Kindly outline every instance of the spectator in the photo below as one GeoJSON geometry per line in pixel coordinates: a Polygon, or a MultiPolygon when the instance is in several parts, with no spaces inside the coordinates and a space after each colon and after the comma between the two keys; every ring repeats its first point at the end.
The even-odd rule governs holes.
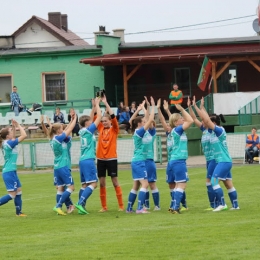
{"type": "Polygon", "coordinates": [[[134,100],[131,104],[130,111],[129,110],[130,116],[131,118],[132,116],[135,112],[137,110],[136,106],[136,102],[134,100]]]}
{"type": "Polygon", "coordinates": [[[260,144],[259,143],[259,137],[256,133],[257,130],[254,126],[251,131],[251,134],[248,134],[246,140],[246,146],[245,151],[247,156],[248,164],[253,163],[253,156],[258,152],[260,144]],[[253,151],[253,153],[250,152],[253,151]]]}
{"type": "Polygon", "coordinates": [[[65,124],[64,116],[62,112],[61,112],[59,107],[57,107],[53,118],[54,122],[54,123],[58,123],[65,124]]]}
{"type": "Polygon", "coordinates": [[[179,113],[179,111],[176,107],[176,104],[182,105],[181,104],[183,100],[183,95],[182,91],[178,89],[178,85],[177,84],[173,84],[173,89],[170,94],[169,96],[170,100],[170,104],[171,104],[170,110],[171,114],[175,113],[179,113]]]}
{"type": "Polygon", "coordinates": [[[17,116],[19,115],[19,114],[23,109],[22,101],[21,101],[20,97],[17,92],[17,87],[15,86],[13,86],[13,91],[10,95],[11,103],[11,108],[14,112],[16,117],[17,116]]]}
{"type": "Polygon", "coordinates": [[[124,130],[128,131],[130,127],[130,123],[129,122],[130,118],[129,107],[124,106],[121,113],[118,121],[119,123],[119,125],[124,124],[126,125],[126,129],[124,130]]]}
{"type": "Polygon", "coordinates": [[[119,120],[119,118],[123,110],[124,104],[121,100],[121,102],[119,104],[117,111],[117,120],[119,120]]]}
{"type": "Polygon", "coordinates": [[[25,109],[28,114],[31,115],[32,115],[33,110],[34,111],[38,111],[41,112],[42,108],[42,105],[37,103],[33,103],[31,108],[27,109],[25,109]]]}
{"type": "Polygon", "coordinates": [[[78,116],[75,111],[74,108],[70,108],[68,116],[68,121],[70,122],[74,116],[75,114],[76,118],[76,122],[75,126],[72,131],[72,135],[73,137],[75,133],[77,137],[78,135],[79,137],[79,131],[80,129],[78,121],[78,116]]]}

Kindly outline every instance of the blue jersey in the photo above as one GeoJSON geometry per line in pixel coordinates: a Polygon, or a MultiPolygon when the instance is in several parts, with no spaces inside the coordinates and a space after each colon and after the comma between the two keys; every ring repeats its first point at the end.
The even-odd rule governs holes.
{"type": "Polygon", "coordinates": [[[18,156],[18,152],[17,148],[18,142],[18,138],[14,139],[16,140],[5,140],[2,145],[2,151],[4,158],[4,163],[2,171],[3,173],[17,170],[17,166],[16,164],[18,156]]]}
{"type": "Polygon", "coordinates": [[[185,160],[188,158],[187,141],[187,137],[183,129],[182,125],[180,125],[172,129],[171,133],[172,143],[172,147],[170,160],[185,160]]]}
{"type": "Polygon", "coordinates": [[[60,135],[55,135],[51,141],[50,142],[51,147],[54,153],[54,169],[58,169],[69,165],[69,160],[70,160],[68,155],[67,144],[64,140],[68,137],[66,135],[64,132],[60,135]]]}
{"type": "Polygon", "coordinates": [[[203,152],[207,162],[214,159],[213,151],[211,145],[211,139],[213,136],[212,131],[211,129],[207,129],[202,126],[201,125],[200,129],[202,132],[201,143],[203,152]]]}
{"type": "Polygon", "coordinates": [[[146,159],[154,159],[154,141],[156,136],[156,132],[155,128],[151,128],[153,129],[148,129],[145,133],[143,137],[142,142],[144,144],[143,151],[144,155],[146,159]]]}
{"type": "Polygon", "coordinates": [[[94,133],[97,129],[96,125],[93,123],[87,128],[83,128],[79,131],[81,146],[81,152],[80,161],[88,159],[95,159],[96,144],[96,140],[94,134],[94,133]]]}
{"type": "Polygon", "coordinates": [[[143,138],[145,134],[146,130],[145,132],[144,127],[141,128],[136,130],[135,131],[133,137],[132,136],[134,143],[134,154],[132,158],[132,162],[137,161],[144,161],[146,159],[143,151],[144,147],[143,138]]]}
{"type": "Polygon", "coordinates": [[[214,131],[215,135],[212,139],[211,137],[211,142],[213,150],[214,157],[217,163],[222,162],[232,162],[232,159],[229,154],[227,145],[226,140],[226,133],[223,127],[215,126],[214,131]]]}

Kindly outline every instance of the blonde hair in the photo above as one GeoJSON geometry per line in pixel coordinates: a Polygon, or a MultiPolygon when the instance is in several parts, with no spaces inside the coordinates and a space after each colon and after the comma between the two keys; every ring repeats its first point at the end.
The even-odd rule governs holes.
{"type": "Polygon", "coordinates": [[[53,137],[62,126],[62,124],[60,123],[55,123],[51,125],[50,128],[49,132],[49,136],[52,140],[53,137]]]}
{"type": "Polygon", "coordinates": [[[169,120],[169,124],[171,128],[173,128],[177,125],[175,124],[182,116],[178,113],[174,113],[170,116],[169,120]]]}

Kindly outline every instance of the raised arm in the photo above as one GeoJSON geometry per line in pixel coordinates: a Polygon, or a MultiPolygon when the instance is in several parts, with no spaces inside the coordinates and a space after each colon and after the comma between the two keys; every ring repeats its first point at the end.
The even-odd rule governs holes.
{"type": "Polygon", "coordinates": [[[45,135],[48,136],[48,130],[45,125],[44,122],[44,115],[41,115],[40,120],[40,124],[41,122],[42,129],[45,135]]]}
{"type": "Polygon", "coordinates": [[[147,130],[151,127],[150,126],[154,119],[154,111],[155,103],[153,97],[151,97],[151,102],[152,108],[149,116],[148,121],[147,120],[144,126],[144,129],[147,130]]]}
{"type": "Polygon", "coordinates": [[[101,101],[102,101],[106,108],[106,110],[109,114],[110,115],[114,114],[113,110],[111,108],[108,103],[105,94],[102,98],[101,96],[101,101]]]}
{"type": "Polygon", "coordinates": [[[196,104],[196,102],[194,102],[194,105],[193,105],[196,111],[203,122],[205,126],[206,127],[211,129],[214,130],[215,126],[215,124],[211,121],[209,116],[207,112],[205,112],[207,111],[203,109],[199,109],[196,104]]]}
{"type": "Polygon", "coordinates": [[[145,117],[145,120],[148,121],[149,119],[150,108],[150,104],[146,96],[144,96],[146,105],[147,105],[147,109],[145,111],[145,108],[143,109],[145,117]]]}
{"type": "Polygon", "coordinates": [[[168,103],[165,99],[164,102],[163,107],[169,118],[171,116],[171,112],[170,112],[168,103]]]}
{"type": "Polygon", "coordinates": [[[161,106],[161,99],[159,98],[157,102],[157,107],[159,118],[160,121],[163,127],[166,132],[168,131],[167,124],[163,115],[160,108],[161,106]]]}
{"type": "MultiPolygon", "coordinates": [[[[207,112],[204,105],[205,104],[204,99],[204,97],[202,97],[200,106],[200,110],[205,110],[203,111],[207,112]]],[[[194,97],[195,97],[195,96],[194,95],[194,97]]]]}
{"type": "MultiPolygon", "coordinates": [[[[195,114],[191,105],[191,102],[189,96],[188,98],[187,104],[189,111],[189,113],[193,120],[196,126],[199,128],[203,125],[202,124],[197,118],[195,114]]],[[[195,103],[195,99],[193,97],[193,104],[195,103]]]]}
{"type": "Polygon", "coordinates": [[[98,96],[96,99],[95,97],[95,105],[96,111],[97,115],[96,113],[96,118],[94,122],[94,123],[96,126],[97,128],[100,122],[102,117],[100,106],[99,104],[101,100],[98,96]]]}
{"type": "Polygon", "coordinates": [[[142,110],[144,106],[145,100],[141,103],[143,104],[140,104],[137,108],[135,112],[131,117],[129,121],[130,125],[132,125],[132,121],[137,117],[138,113],[142,110]]]}
{"type": "Polygon", "coordinates": [[[72,116],[72,119],[69,124],[68,127],[67,126],[63,132],[67,135],[65,136],[69,136],[73,129],[74,129],[76,122],[77,118],[76,114],[72,116]]]}
{"type": "Polygon", "coordinates": [[[15,125],[16,128],[17,126],[20,132],[20,136],[18,137],[18,141],[19,143],[23,141],[27,136],[27,135],[23,127],[17,122],[13,119],[12,120],[12,125],[15,125]]]}
{"type": "Polygon", "coordinates": [[[179,104],[175,104],[176,108],[181,112],[184,119],[184,122],[182,128],[183,126],[183,130],[185,130],[189,128],[193,122],[193,120],[192,118],[189,114],[189,113],[185,111],[183,107],[179,104]]]}
{"type": "Polygon", "coordinates": [[[93,123],[94,115],[94,114],[96,111],[95,99],[93,99],[91,100],[92,104],[92,108],[91,112],[89,116],[90,116],[90,119],[93,123]]]}

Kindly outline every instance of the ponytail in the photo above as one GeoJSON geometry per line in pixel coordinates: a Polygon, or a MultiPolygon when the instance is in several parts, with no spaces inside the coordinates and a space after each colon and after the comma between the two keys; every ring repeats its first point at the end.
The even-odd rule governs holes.
{"type": "Polygon", "coordinates": [[[56,123],[50,126],[50,130],[48,132],[49,138],[52,139],[55,134],[56,134],[58,130],[58,128],[59,130],[62,125],[60,123],[56,123]]]}
{"type": "Polygon", "coordinates": [[[225,123],[226,121],[223,115],[223,114],[218,115],[214,114],[211,116],[210,117],[211,121],[217,125],[218,127],[220,124],[220,122],[225,123]]]}
{"type": "Polygon", "coordinates": [[[142,122],[142,118],[144,117],[138,116],[132,121],[132,125],[131,130],[134,135],[135,130],[138,126],[139,125],[137,124],[142,122]]]}

